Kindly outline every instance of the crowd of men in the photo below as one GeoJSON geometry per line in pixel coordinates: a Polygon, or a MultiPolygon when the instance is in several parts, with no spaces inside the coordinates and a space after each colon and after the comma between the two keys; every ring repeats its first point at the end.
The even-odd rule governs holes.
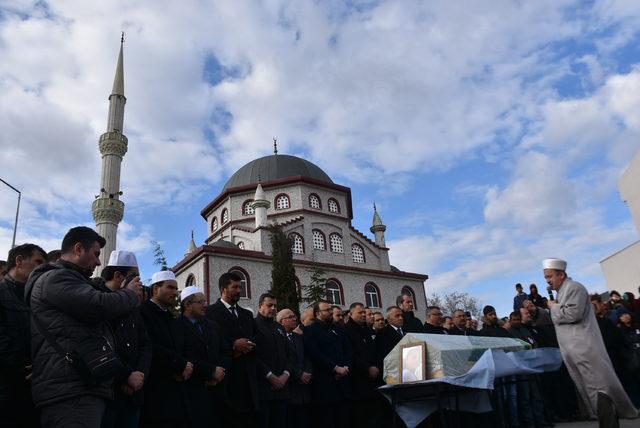
{"type": "MultiPolygon", "coordinates": [[[[501,320],[492,306],[485,306],[480,321],[461,308],[446,316],[438,306],[428,306],[424,321],[415,315],[413,297],[403,294],[383,314],[355,301],[347,310],[320,300],[297,316],[293,309],[279,308],[276,297],[268,292],[260,296],[256,314],[240,306],[241,278],[230,272],[219,277],[220,299],[209,305],[201,288],[192,285],[180,291],[172,271],[155,272],[148,287],[140,283],[138,263],[133,252],[113,251],[99,278],[91,278],[105,240],[89,227],[75,227],[66,234],[59,251],[48,254],[35,244],[22,244],[10,250],[0,288],[0,427],[323,427],[385,427],[393,425],[394,412],[376,388],[382,385],[383,359],[407,333],[418,333],[519,338],[534,347],[560,347],[565,363],[560,371],[542,374],[540,386],[516,382],[509,415],[511,426],[550,426],[553,422],[574,419],[579,414],[601,418],[600,405],[612,400],[619,415],[625,416],[624,397],[618,396],[617,384],[588,377],[565,345],[598,349],[589,333],[575,333],[578,324],[589,321],[588,312],[593,310],[615,373],[636,406],[640,405],[640,328],[636,324],[640,303],[632,295],[611,293],[608,303],[595,294],[585,310],[586,318],[539,295],[533,283],[527,295],[517,283],[513,313],[501,320]],[[602,383],[608,395],[593,397],[592,386],[602,383]]],[[[544,269],[546,281],[560,294],[580,292],[564,272],[566,265],[555,263],[544,269]]],[[[589,365],[606,374],[609,366],[590,360],[589,365]]]]}

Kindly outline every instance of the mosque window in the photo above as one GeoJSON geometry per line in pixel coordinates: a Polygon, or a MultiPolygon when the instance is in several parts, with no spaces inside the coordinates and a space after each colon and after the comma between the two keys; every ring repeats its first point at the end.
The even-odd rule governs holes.
{"type": "Polygon", "coordinates": [[[186,281],[185,286],[186,287],[192,286],[196,285],[195,278],[196,277],[192,274],[189,274],[186,281]]]}
{"type": "Polygon", "coordinates": [[[292,241],[292,252],[295,254],[304,254],[304,246],[303,239],[299,234],[295,233],[291,233],[289,236],[292,241]]]}
{"type": "Polygon", "coordinates": [[[226,208],[222,210],[221,218],[222,224],[224,224],[228,222],[229,218],[228,210],[226,208]]]}
{"type": "Polygon", "coordinates": [[[339,253],[343,253],[343,243],[342,238],[339,234],[335,233],[334,233],[330,235],[330,248],[332,252],[339,253]]]}
{"type": "Polygon", "coordinates": [[[281,194],[276,197],[275,204],[275,206],[277,210],[287,209],[290,208],[290,202],[289,197],[285,194],[281,194]]]}
{"type": "Polygon", "coordinates": [[[312,232],[313,242],[314,249],[323,250],[327,249],[326,248],[325,241],[325,237],[323,233],[321,231],[317,230],[313,230],[312,232]]]}
{"type": "Polygon", "coordinates": [[[245,245],[244,242],[240,241],[240,243],[239,241],[237,245],[238,247],[238,248],[243,250],[245,249],[245,245]]]}
{"type": "Polygon", "coordinates": [[[341,306],[344,305],[343,293],[341,284],[335,279],[329,279],[325,285],[327,301],[328,301],[332,304],[341,306]]]}
{"type": "Polygon", "coordinates": [[[253,201],[252,200],[248,200],[244,202],[243,205],[242,211],[244,216],[254,215],[255,212],[254,209],[251,204],[252,204],[253,201]]]}
{"type": "Polygon", "coordinates": [[[311,194],[309,197],[309,206],[314,209],[321,209],[321,201],[318,195],[314,194],[311,194]]]}
{"type": "Polygon", "coordinates": [[[340,213],[340,208],[338,203],[336,199],[332,198],[331,197],[328,201],[328,206],[329,212],[334,213],[340,213]]]}
{"type": "Polygon", "coordinates": [[[365,293],[365,301],[367,306],[373,308],[381,308],[381,301],[379,289],[376,284],[370,282],[365,285],[364,291],[365,293]]]}
{"type": "Polygon", "coordinates": [[[211,228],[212,232],[215,232],[218,228],[218,222],[217,217],[214,217],[211,224],[211,228]]]}
{"type": "Polygon", "coordinates": [[[227,272],[237,274],[241,279],[241,285],[240,298],[250,299],[251,297],[250,282],[250,278],[248,272],[242,268],[238,267],[233,267],[227,272]]]}
{"type": "Polygon", "coordinates": [[[364,252],[363,247],[358,244],[352,244],[351,248],[352,254],[352,258],[353,262],[358,263],[365,263],[364,252]]]}
{"type": "Polygon", "coordinates": [[[405,294],[410,296],[412,300],[414,308],[414,310],[417,310],[417,304],[416,300],[415,293],[411,287],[407,286],[403,286],[401,292],[401,294],[405,294]]]}

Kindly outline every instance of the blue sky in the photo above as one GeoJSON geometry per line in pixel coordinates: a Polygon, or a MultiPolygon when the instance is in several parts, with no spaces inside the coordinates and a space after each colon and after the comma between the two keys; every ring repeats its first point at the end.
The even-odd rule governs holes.
{"type": "MultiPolygon", "coordinates": [[[[201,244],[207,231],[199,210],[217,195],[228,177],[245,162],[272,152],[271,137],[278,137],[280,152],[306,157],[324,169],[336,182],[353,188],[354,226],[367,234],[375,201],[387,228],[392,263],[405,270],[429,274],[427,292],[467,291],[506,314],[510,306],[514,282],[541,282],[540,259],[551,256],[568,259],[570,274],[593,290],[606,289],[598,261],[639,238],[616,188],[617,179],[640,146],[640,52],[638,36],[640,5],[633,1],[494,1],[490,2],[404,1],[186,1],[182,2],[114,1],[103,4],[71,0],[47,2],[5,0],[0,7],[0,176],[24,191],[18,240],[39,242],[47,249],[58,248],[61,236],[71,225],[91,223],[90,204],[99,187],[98,137],[105,129],[108,96],[113,78],[121,29],[128,33],[125,48],[125,131],[131,145],[124,161],[122,188],[126,208],[125,223],[120,227],[119,246],[137,251],[147,277],[153,272],[150,241],[160,241],[172,263],[183,257],[192,229],[201,244]]],[[[16,195],[0,188],[0,254],[8,252],[16,195]]]]}

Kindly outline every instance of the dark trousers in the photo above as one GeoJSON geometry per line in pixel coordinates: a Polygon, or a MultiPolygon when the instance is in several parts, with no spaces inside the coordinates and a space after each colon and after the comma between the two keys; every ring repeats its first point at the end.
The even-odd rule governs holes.
{"type": "Polygon", "coordinates": [[[257,412],[248,410],[241,411],[226,403],[220,403],[221,411],[218,413],[221,420],[219,424],[221,427],[230,428],[254,428],[258,427],[257,416],[257,412]]]}
{"type": "Polygon", "coordinates": [[[287,427],[291,428],[304,427],[310,427],[310,412],[311,410],[309,404],[289,404],[287,408],[287,427]]]}
{"type": "Polygon", "coordinates": [[[350,427],[350,410],[349,406],[350,402],[341,402],[319,403],[314,404],[314,417],[313,426],[319,428],[346,428],[350,427]]]}
{"type": "Polygon", "coordinates": [[[141,407],[137,405],[130,399],[126,397],[118,397],[115,400],[108,402],[102,421],[101,428],[138,428],[140,417],[141,407]]]}
{"type": "Polygon", "coordinates": [[[258,422],[260,428],[282,428],[286,427],[287,415],[287,400],[264,400],[260,402],[260,409],[258,412],[258,422]]]}
{"type": "Polygon", "coordinates": [[[19,376],[11,376],[15,373],[0,373],[0,427],[7,428],[37,428],[39,425],[39,413],[35,408],[32,399],[29,384],[25,382],[21,372],[19,376]]]}
{"type": "Polygon", "coordinates": [[[351,402],[351,406],[353,413],[352,426],[358,428],[369,428],[382,426],[380,418],[382,414],[379,410],[380,408],[377,404],[376,397],[372,396],[369,400],[356,400],[351,402]]]}
{"type": "Polygon", "coordinates": [[[107,405],[107,400],[103,398],[89,395],[82,395],[46,406],[41,409],[41,424],[43,428],[57,428],[61,427],[70,428],[99,428],[107,405]]]}

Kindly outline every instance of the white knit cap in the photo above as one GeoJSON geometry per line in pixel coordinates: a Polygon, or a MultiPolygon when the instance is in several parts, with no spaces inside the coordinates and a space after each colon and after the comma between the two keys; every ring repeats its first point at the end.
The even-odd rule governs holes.
{"type": "Polygon", "coordinates": [[[129,251],[119,250],[115,250],[111,252],[107,266],[130,267],[138,267],[137,261],[134,253],[129,251]]]}
{"type": "Polygon", "coordinates": [[[543,260],[543,269],[552,269],[556,270],[565,271],[567,266],[567,262],[563,260],[555,258],[551,258],[543,260]]]}
{"type": "Polygon", "coordinates": [[[172,271],[168,270],[164,271],[162,271],[154,273],[151,280],[151,285],[164,281],[168,280],[172,280],[176,281],[176,279],[175,275],[172,271]]]}
{"type": "Polygon", "coordinates": [[[187,286],[181,291],[180,296],[181,301],[183,301],[188,297],[195,294],[199,293],[203,293],[202,289],[196,286],[187,286]]]}

